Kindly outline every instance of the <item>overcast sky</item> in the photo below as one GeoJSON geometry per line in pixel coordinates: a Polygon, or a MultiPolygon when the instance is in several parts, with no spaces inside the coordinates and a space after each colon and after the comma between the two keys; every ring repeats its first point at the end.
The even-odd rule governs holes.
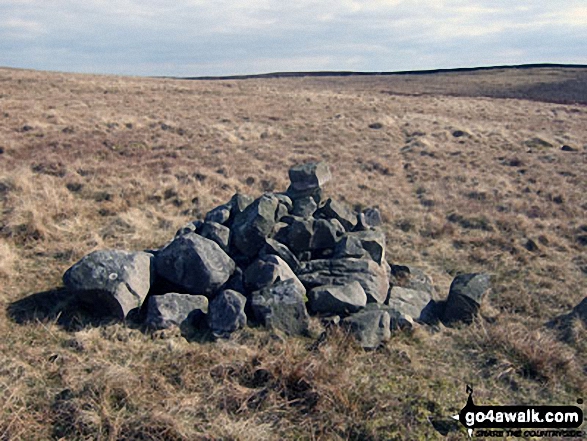
{"type": "Polygon", "coordinates": [[[587,64],[587,0],[364,0],[245,0],[0,0],[0,66],[76,72],[145,75],[189,76],[243,74],[282,71],[348,70],[371,71],[392,71],[548,62],[587,64]]]}

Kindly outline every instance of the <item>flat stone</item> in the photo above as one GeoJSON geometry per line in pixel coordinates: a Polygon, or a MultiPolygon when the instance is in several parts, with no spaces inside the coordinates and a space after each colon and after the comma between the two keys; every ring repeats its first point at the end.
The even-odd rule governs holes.
{"type": "Polygon", "coordinates": [[[302,263],[297,274],[299,279],[308,290],[317,287],[325,285],[335,285],[346,284],[356,281],[360,283],[366,293],[368,303],[383,303],[387,297],[389,286],[389,280],[388,275],[383,265],[379,265],[372,260],[368,259],[345,258],[341,259],[318,259],[302,263]]]}
{"type": "Polygon", "coordinates": [[[366,306],[367,302],[367,297],[363,288],[357,280],[345,285],[330,285],[313,288],[308,294],[308,303],[311,310],[316,313],[346,315],[356,312],[366,306]]]}
{"type": "Polygon", "coordinates": [[[187,293],[209,295],[213,293],[225,283],[235,270],[235,263],[220,247],[217,243],[193,233],[190,233],[176,238],[158,253],[155,259],[155,267],[158,274],[169,281],[180,287],[187,293]]]}
{"type": "Polygon", "coordinates": [[[141,306],[147,295],[154,279],[153,255],[143,252],[131,252],[119,250],[100,250],[88,254],[64,273],[63,280],[65,287],[75,295],[81,303],[85,304],[96,311],[113,317],[119,320],[125,319],[130,311],[141,306]]]}
{"type": "Polygon", "coordinates": [[[200,310],[200,317],[204,318],[208,310],[208,300],[205,296],[174,293],[168,293],[163,295],[150,296],[147,302],[147,307],[145,323],[149,328],[156,329],[165,329],[174,326],[180,326],[194,310],[200,310]]]}
{"type": "Polygon", "coordinates": [[[406,315],[418,320],[420,317],[423,311],[432,299],[432,295],[428,292],[395,286],[391,288],[387,304],[392,308],[401,314],[406,315]]]}

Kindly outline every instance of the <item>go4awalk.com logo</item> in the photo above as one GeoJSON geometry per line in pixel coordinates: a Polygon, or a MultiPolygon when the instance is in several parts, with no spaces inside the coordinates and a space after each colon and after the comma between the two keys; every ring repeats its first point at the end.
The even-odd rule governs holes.
{"type": "MultiPolygon", "coordinates": [[[[501,437],[505,436],[528,437],[542,437],[555,438],[559,437],[574,438],[582,438],[586,432],[579,429],[583,422],[583,410],[577,406],[529,406],[523,405],[501,406],[480,406],[475,404],[473,400],[473,389],[467,385],[468,398],[467,403],[459,413],[453,417],[466,427],[469,437],[501,437]]],[[[582,404],[583,400],[577,400],[578,404],[582,404]]]]}

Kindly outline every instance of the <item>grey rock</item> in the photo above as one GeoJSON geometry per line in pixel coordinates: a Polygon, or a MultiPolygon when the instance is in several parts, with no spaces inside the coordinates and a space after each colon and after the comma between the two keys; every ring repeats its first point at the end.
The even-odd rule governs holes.
{"type": "Polygon", "coordinates": [[[473,274],[465,274],[459,275],[453,280],[444,308],[442,320],[444,324],[451,324],[457,322],[471,323],[478,312],[483,298],[490,288],[490,275],[482,273],[475,273],[473,274]]]}
{"type": "Polygon", "coordinates": [[[263,258],[269,255],[274,255],[278,256],[285,261],[295,274],[298,270],[300,263],[296,257],[290,249],[285,245],[281,243],[274,239],[268,238],[264,246],[259,253],[259,257],[263,258]]]}
{"type": "MultiPolygon", "coordinates": [[[[167,293],[163,295],[150,296],[147,302],[147,307],[145,323],[149,328],[156,329],[165,329],[174,326],[181,326],[191,313],[195,311],[199,311],[199,317],[203,321],[208,310],[208,300],[205,296],[196,295],[173,293],[167,293]]],[[[192,318],[195,318],[195,314],[192,314],[192,318]]]]}
{"type": "Polygon", "coordinates": [[[310,248],[313,250],[320,250],[334,248],[338,240],[345,232],[344,228],[338,220],[334,219],[316,219],[313,224],[313,234],[310,241],[310,248]]]}
{"type": "Polygon", "coordinates": [[[241,268],[237,266],[234,272],[229,279],[221,289],[228,289],[236,291],[240,293],[245,293],[246,291],[244,283],[244,272],[241,268]]]}
{"type": "Polygon", "coordinates": [[[321,187],[332,178],[331,173],[327,164],[323,162],[317,162],[315,163],[308,163],[294,166],[289,171],[289,176],[292,190],[301,191],[313,190],[321,187]]]}
{"type": "Polygon", "coordinates": [[[226,337],[231,333],[246,326],[247,324],[247,318],[244,310],[247,301],[246,297],[237,291],[229,290],[222,290],[210,303],[208,317],[208,325],[216,337],[226,337]]]}
{"type": "Polygon", "coordinates": [[[367,295],[368,303],[382,303],[386,300],[389,286],[389,279],[384,267],[369,259],[343,258],[345,259],[318,259],[302,263],[297,274],[300,280],[308,290],[323,285],[347,284],[353,281],[359,282],[367,295]]]}
{"type": "Polygon", "coordinates": [[[399,311],[395,308],[391,306],[387,305],[383,305],[371,303],[366,306],[366,310],[376,310],[385,311],[389,314],[390,318],[390,328],[391,332],[399,330],[403,331],[412,330],[416,325],[414,321],[413,317],[408,314],[403,313],[399,311]]]}
{"type": "Polygon", "coordinates": [[[358,311],[367,305],[367,297],[363,288],[356,280],[345,285],[330,285],[313,288],[308,294],[308,304],[310,309],[316,313],[332,314],[347,315],[358,311]]]}
{"type": "Polygon", "coordinates": [[[317,209],[318,205],[312,197],[308,196],[307,197],[301,198],[295,200],[292,212],[293,215],[298,216],[305,218],[312,216],[317,209]]]}
{"type": "Polygon", "coordinates": [[[393,286],[397,286],[418,291],[425,291],[434,297],[435,291],[432,279],[419,268],[411,266],[393,264],[390,268],[390,284],[393,286]]]}
{"type": "Polygon", "coordinates": [[[366,349],[375,349],[391,338],[390,324],[391,320],[388,312],[384,310],[372,309],[365,309],[349,316],[341,321],[341,325],[349,331],[357,340],[360,345],[366,349]]]}
{"type": "Polygon", "coordinates": [[[275,218],[277,222],[281,220],[284,217],[289,215],[290,214],[290,210],[288,209],[286,205],[280,202],[278,205],[275,218]]]}
{"type": "Polygon", "coordinates": [[[335,248],[335,257],[343,258],[344,257],[358,257],[356,258],[366,257],[370,258],[379,264],[383,264],[385,257],[385,234],[380,230],[366,230],[347,233],[342,236],[335,248]]]}
{"type": "Polygon", "coordinates": [[[280,201],[274,195],[263,195],[252,203],[241,213],[236,216],[232,224],[232,239],[237,249],[246,256],[252,257],[256,255],[264,244],[267,237],[272,233],[276,222],[275,221],[276,212],[280,201]]]}
{"type": "Polygon", "coordinates": [[[205,222],[212,222],[223,225],[229,221],[231,213],[231,208],[230,204],[225,204],[217,207],[208,212],[205,217],[205,222]]]}
{"type": "Polygon", "coordinates": [[[290,225],[282,221],[275,224],[272,230],[270,237],[276,241],[282,244],[288,244],[288,239],[289,227],[290,225]]]}
{"type": "Polygon", "coordinates": [[[382,225],[382,220],[380,211],[376,208],[367,208],[367,209],[363,211],[363,212],[365,219],[366,225],[370,227],[377,227],[382,225]]]}
{"type": "Polygon", "coordinates": [[[254,202],[254,198],[250,196],[240,193],[235,193],[232,197],[229,203],[231,210],[231,217],[233,218],[244,211],[248,206],[254,202]]]}
{"type": "Polygon", "coordinates": [[[285,205],[290,213],[293,209],[293,202],[291,198],[285,194],[281,193],[276,193],[275,195],[281,204],[285,205]]]}
{"type": "Polygon", "coordinates": [[[88,305],[93,309],[120,320],[124,319],[132,309],[140,307],[147,295],[154,279],[153,255],[143,252],[132,252],[117,250],[102,250],[90,253],[75,264],[64,273],[63,280],[65,287],[76,295],[81,302],[88,305]]]}
{"type": "Polygon", "coordinates": [[[278,282],[268,287],[253,293],[251,299],[251,307],[254,313],[256,320],[264,326],[273,329],[278,329],[290,335],[307,335],[309,327],[309,316],[305,306],[304,300],[305,290],[301,290],[297,284],[292,280],[288,280],[278,282]]]}
{"type": "Polygon", "coordinates": [[[431,294],[425,291],[399,287],[398,285],[391,288],[387,304],[399,313],[413,318],[419,320],[424,309],[425,309],[432,299],[431,294]]]}
{"type": "Polygon", "coordinates": [[[157,254],[155,261],[156,270],[159,275],[180,287],[188,293],[208,295],[212,294],[226,282],[235,270],[235,263],[215,242],[193,233],[190,233],[176,238],[157,254]]]}
{"type": "Polygon", "coordinates": [[[245,287],[248,292],[256,291],[272,285],[277,282],[281,281],[292,280],[299,290],[305,292],[305,288],[293,271],[283,259],[276,255],[268,255],[253,262],[246,270],[244,274],[245,287]]]}
{"type": "Polygon", "coordinates": [[[190,222],[182,227],[177,231],[175,237],[190,233],[197,233],[198,230],[201,226],[203,221],[197,220],[196,221],[190,222]]]}
{"type": "Polygon", "coordinates": [[[320,217],[328,219],[337,219],[342,224],[346,231],[352,231],[357,223],[357,214],[354,212],[344,204],[329,198],[326,202],[316,213],[316,217],[320,217]]]}
{"type": "Polygon", "coordinates": [[[313,229],[313,220],[300,218],[294,218],[288,229],[287,238],[287,245],[294,253],[298,253],[310,250],[310,246],[314,232],[313,229]]]}
{"type": "Polygon", "coordinates": [[[230,230],[229,228],[222,224],[210,221],[205,221],[202,225],[199,233],[201,236],[213,241],[219,245],[222,250],[228,253],[229,248],[230,230]]]}

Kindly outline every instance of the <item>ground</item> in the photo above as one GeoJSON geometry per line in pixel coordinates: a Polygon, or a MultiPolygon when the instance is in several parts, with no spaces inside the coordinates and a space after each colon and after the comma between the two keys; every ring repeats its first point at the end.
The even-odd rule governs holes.
{"type": "Polygon", "coordinates": [[[587,330],[581,321],[567,322],[563,330],[546,326],[551,319],[567,313],[587,295],[587,70],[566,68],[506,69],[492,71],[393,76],[196,81],[50,73],[0,68],[0,323],[0,439],[244,439],[465,439],[463,429],[447,423],[447,437],[434,428],[465,406],[467,383],[474,387],[476,404],[574,404],[587,393],[587,330]],[[467,327],[397,333],[378,351],[363,351],[343,333],[332,331],[324,341],[277,337],[258,329],[248,329],[223,342],[188,342],[175,330],[149,335],[122,324],[65,330],[54,316],[15,320],[14,310],[33,295],[60,288],[62,272],[86,254],[100,248],[147,249],[164,245],[183,224],[200,217],[238,191],[258,197],[263,191],[286,190],[288,167],[311,159],[329,162],[334,176],[324,192],[357,207],[379,207],[383,216],[389,262],[420,266],[433,278],[438,298],[445,298],[452,279],[457,273],[480,271],[492,273],[494,286],[477,322],[467,327]]]}

